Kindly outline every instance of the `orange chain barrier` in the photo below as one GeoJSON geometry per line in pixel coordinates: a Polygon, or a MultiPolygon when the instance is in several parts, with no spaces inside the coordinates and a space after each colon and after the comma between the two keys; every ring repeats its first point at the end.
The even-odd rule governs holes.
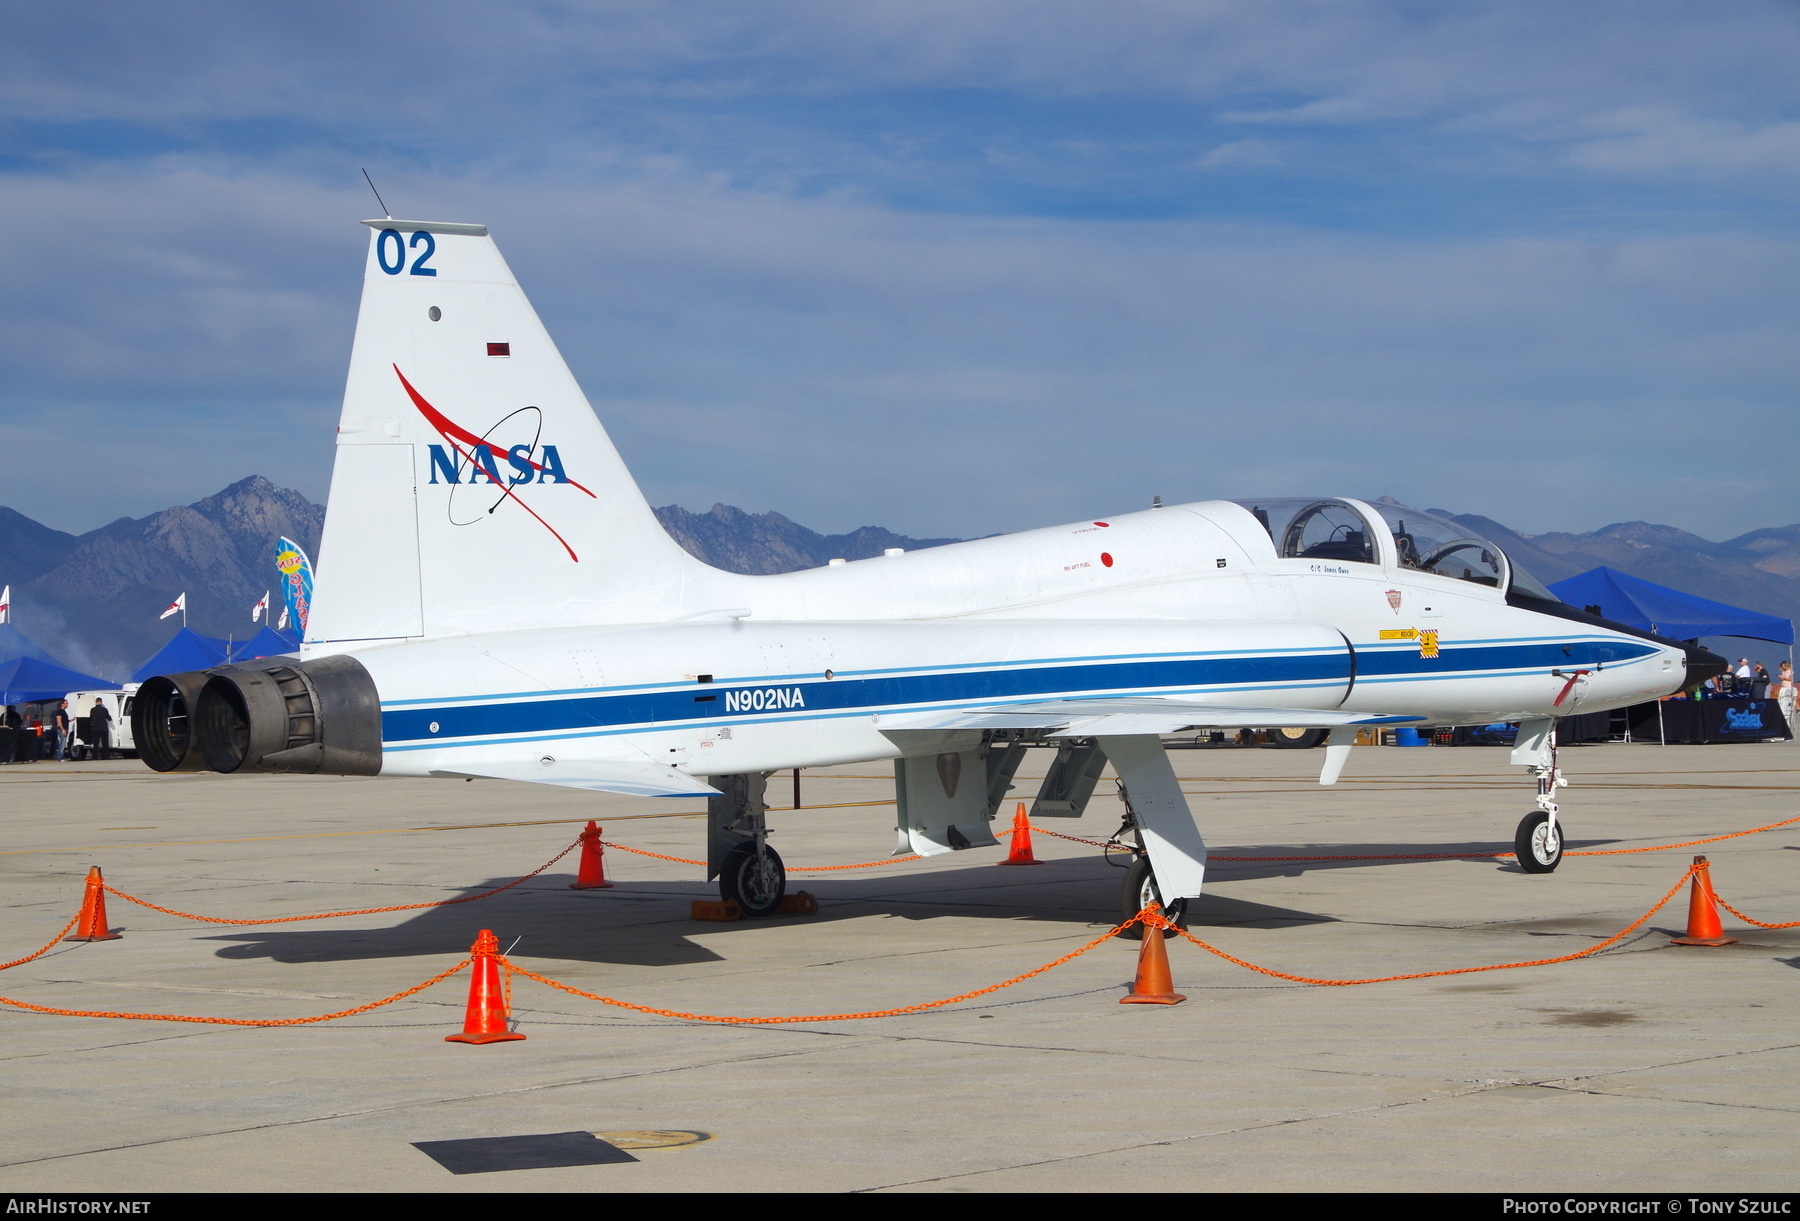
{"type": "MultiPolygon", "coordinates": [[[[1635,921],[1605,940],[1566,955],[1507,963],[1350,979],[1310,977],[1264,967],[1228,953],[1180,929],[1151,906],[1080,947],[1038,967],[998,983],[939,1000],[880,1010],[811,1015],[745,1016],[701,1014],[642,1005],[591,992],[513,964],[503,955],[497,955],[504,970],[506,1005],[511,1009],[511,976],[520,975],[562,992],[635,1012],[695,1022],[736,1025],[770,1025],[859,1020],[926,1012],[998,992],[1064,965],[1140,923],[1160,927],[1233,964],[1270,977],[1313,986],[1343,987],[1560,964],[1595,955],[1636,932],[1677,895],[1698,867],[1690,866],[1670,889],[1635,921]]],[[[286,1019],[245,1019],[190,1015],[88,1010],[43,1006],[0,995],[0,1005],[50,1015],[271,1028],[313,1024],[358,1015],[394,1003],[441,983],[472,964],[473,958],[465,958],[431,978],[385,998],[333,1013],[286,1019]]],[[[51,941],[35,953],[0,966],[0,971],[42,957],[77,921],[72,919],[51,941]]],[[[1720,905],[1745,922],[1770,929],[1800,926],[1800,921],[1777,925],[1757,921],[1720,900],[1720,905]]]]}
{"type": "MultiPolygon", "coordinates": [[[[918,854],[850,864],[819,866],[785,866],[786,872],[820,872],[869,868],[923,859],[918,854]]],[[[606,847],[620,850],[637,855],[702,867],[708,865],[705,861],[659,853],[635,848],[611,841],[600,840],[606,847]]]]}
{"type": "Polygon", "coordinates": [[[0,965],[0,972],[32,961],[46,953],[51,949],[79,922],[81,915],[79,911],[50,941],[37,951],[31,954],[0,965]]]}
{"type": "Polygon", "coordinates": [[[1717,903],[1739,919],[1749,924],[1766,929],[1780,929],[1800,927],[1800,921],[1780,923],[1768,923],[1757,920],[1742,913],[1718,896],[1715,891],[1714,897],[1717,903]]]}
{"type": "Polygon", "coordinates": [[[1087,953],[1145,918],[1146,913],[1142,912],[1079,948],[1034,969],[999,983],[948,998],[884,1010],[832,1014],[749,1017],[701,1014],[645,1006],[587,991],[515,965],[503,956],[499,959],[509,976],[515,973],[566,993],[636,1012],[690,1021],[719,1024],[768,1025],[869,1019],[928,1011],[992,993],[1040,975],[1087,953]]]}
{"type": "Polygon", "coordinates": [[[1273,970],[1236,957],[1203,941],[1153,913],[1140,913],[1140,918],[1172,931],[1210,953],[1249,970],[1276,978],[1317,986],[1347,986],[1446,976],[1563,963],[1590,956],[1616,943],[1637,930],[1670,901],[1697,870],[1691,865],[1673,887],[1637,920],[1612,936],[1594,945],[1567,955],[1527,961],[1354,979],[1335,979],[1308,977],[1273,970]]]}
{"type": "Polygon", "coordinates": [[[581,844],[578,839],[537,869],[502,886],[477,894],[444,900],[293,916],[255,919],[241,919],[198,915],[158,905],[103,883],[103,888],[110,894],[148,909],[197,922],[245,926],[280,924],[359,915],[376,914],[452,906],[472,902],[505,892],[544,872],[581,844]]]}
{"type": "Polygon", "coordinates": [[[438,984],[470,965],[472,959],[466,958],[450,968],[423,982],[388,997],[349,1009],[321,1015],[286,1019],[241,1019],[204,1016],[113,1011],[95,1011],[42,1006],[0,995],[0,1004],[48,1015],[138,1020],[149,1020],[246,1027],[289,1027],[329,1021],[360,1014],[391,1004],[438,984]]]}

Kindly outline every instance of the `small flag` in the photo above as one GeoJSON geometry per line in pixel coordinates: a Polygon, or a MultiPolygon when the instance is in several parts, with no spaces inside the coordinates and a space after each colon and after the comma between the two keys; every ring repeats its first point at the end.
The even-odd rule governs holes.
{"type": "Polygon", "coordinates": [[[262,598],[253,608],[252,617],[253,623],[258,622],[269,607],[270,591],[266,591],[262,598]]]}
{"type": "Polygon", "coordinates": [[[186,613],[185,590],[158,618],[165,619],[177,613],[186,613]]]}
{"type": "Polygon", "coordinates": [[[10,585],[0,589],[0,623],[10,622],[10,585]]]}
{"type": "Polygon", "coordinates": [[[289,621],[289,614],[285,606],[281,613],[277,626],[277,630],[285,631],[288,627],[289,621]]]}

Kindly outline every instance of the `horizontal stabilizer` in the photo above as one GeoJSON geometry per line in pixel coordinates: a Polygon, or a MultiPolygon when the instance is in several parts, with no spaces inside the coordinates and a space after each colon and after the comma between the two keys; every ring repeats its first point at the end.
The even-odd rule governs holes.
{"type": "Polygon", "coordinates": [[[1083,736],[1173,733],[1186,728],[1316,728],[1421,724],[1426,718],[1421,715],[1382,715],[1345,711],[1220,705],[1172,699],[1143,698],[1042,701],[997,707],[956,709],[883,718],[883,729],[1043,729],[1059,731],[1055,736],[1083,736]]]}
{"type": "Polygon", "coordinates": [[[719,795],[717,789],[672,767],[624,761],[566,761],[541,759],[476,762],[428,772],[433,777],[498,779],[548,784],[587,790],[651,797],[707,797],[719,795]]]}

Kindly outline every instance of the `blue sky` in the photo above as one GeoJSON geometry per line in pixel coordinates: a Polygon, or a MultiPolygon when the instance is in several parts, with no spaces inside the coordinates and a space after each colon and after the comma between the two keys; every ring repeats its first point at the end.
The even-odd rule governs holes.
{"type": "Polygon", "coordinates": [[[70,531],[188,501],[255,471],[323,500],[372,203],[359,171],[367,166],[397,216],[487,222],[653,503],[775,509],[822,531],[875,523],[916,535],[977,535],[1206,496],[1351,493],[1482,513],[1530,532],[1645,517],[1717,538],[1800,519],[1794,454],[1800,313],[1800,7],[1790,4],[911,3],[318,4],[284,7],[174,3],[0,4],[0,452],[0,502],[70,531]]]}

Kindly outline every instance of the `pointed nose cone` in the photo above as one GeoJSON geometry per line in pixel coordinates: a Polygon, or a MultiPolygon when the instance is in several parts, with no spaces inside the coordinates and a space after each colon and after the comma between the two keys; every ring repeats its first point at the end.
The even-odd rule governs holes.
{"type": "Polygon", "coordinates": [[[1686,686],[1691,687],[1708,679],[1726,674],[1731,668],[1727,659],[1694,643],[1685,645],[1687,676],[1686,686]]]}

